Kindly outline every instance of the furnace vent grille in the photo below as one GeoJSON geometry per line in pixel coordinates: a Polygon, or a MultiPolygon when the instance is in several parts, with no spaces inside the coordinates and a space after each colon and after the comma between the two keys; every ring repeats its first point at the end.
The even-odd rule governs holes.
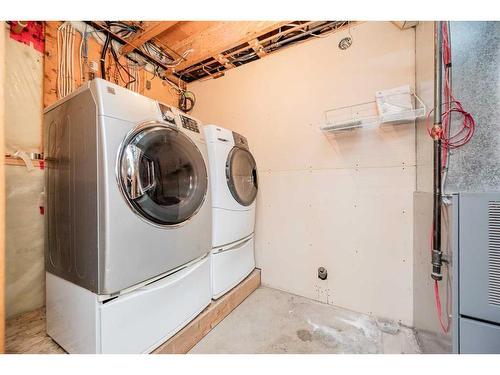
{"type": "Polygon", "coordinates": [[[488,212],[489,218],[488,228],[489,232],[488,261],[488,304],[500,306],[500,201],[490,201],[488,205],[488,212]]]}

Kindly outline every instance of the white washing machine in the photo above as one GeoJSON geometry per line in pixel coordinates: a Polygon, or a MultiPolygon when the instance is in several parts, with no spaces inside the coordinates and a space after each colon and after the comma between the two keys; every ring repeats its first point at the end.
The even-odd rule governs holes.
{"type": "Polygon", "coordinates": [[[67,352],[84,353],[140,353],[150,351],[170,337],[209,304],[211,299],[210,270],[211,228],[212,218],[207,149],[201,122],[173,108],[101,79],[95,79],[44,111],[46,172],[45,176],[46,202],[45,249],[47,278],[47,331],[67,352]]]}
{"type": "Polygon", "coordinates": [[[204,127],[208,148],[212,193],[213,218],[212,231],[212,290],[214,299],[220,297],[246,277],[255,268],[254,251],[254,238],[255,210],[258,185],[256,162],[250,151],[247,139],[243,136],[230,130],[214,125],[208,125],[204,127]]]}

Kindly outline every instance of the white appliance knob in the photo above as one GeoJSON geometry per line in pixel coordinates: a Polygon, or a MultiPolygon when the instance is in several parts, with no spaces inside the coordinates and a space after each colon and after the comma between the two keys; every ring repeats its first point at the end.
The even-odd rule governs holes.
{"type": "Polygon", "coordinates": [[[174,114],[171,112],[168,112],[164,113],[164,119],[169,122],[174,122],[175,120],[174,114]]]}

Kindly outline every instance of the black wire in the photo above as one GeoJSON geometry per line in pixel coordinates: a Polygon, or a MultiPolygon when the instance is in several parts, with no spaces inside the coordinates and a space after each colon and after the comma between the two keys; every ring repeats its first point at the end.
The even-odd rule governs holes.
{"type": "MultiPolygon", "coordinates": [[[[132,82],[136,82],[136,78],[120,63],[118,55],[114,48],[113,43],[110,44],[111,40],[111,33],[107,30],[102,28],[100,29],[106,31],[106,37],[101,54],[101,77],[106,79],[106,72],[105,59],[108,48],[110,49],[118,73],[122,81],[126,82],[120,70],[124,70],[128,77],[128,80],[125,86],[127,89],[132,82]]],[[[196,101],[194,93],[187,91],[181,91],[179,99],[179,105],[182,102],[183,111],[188,112],[193,109],[196,101]],[[189,97],[184,94],[189,93],[193,96],[189,97]]],[[[149,42],[143,45],[148,52],[150,47],[159,55],[165,57],[170,60],[164,51],[153,43],[149,42]]],[[[169,80],[166,78],[161,77],[160,68],[157,64],[153,64],[155,67],[155,74],[153,78],[157,75],[162,79],[169,80]]],[[[118,30],[117,34],[126,32],[135,31],[132,27],[125,27],[118,30]]],[[[106,27],[115,26],[121,27],[123,26],[116,22],[109,22],[105,21],[106,27]]],[[[136,61],[128,56],[126,58],[136,63],[136,61]]],[[[128,26],[125,23],[124,26],[128,26]]]]}
{"type": "MultiPolygon", "coordinates": [[[[123,82],[126,82],[121,73],[120,68],[126,72],[129,78],[126,84],[127,89],[131,83],[136,81],[135,77],[133,77],[130,73],[119,61],[119,59],[112,43],[110,44],[111,40],[110,33],[105,29],[101,29],[106,31],[106,37],[101,54],[101,77],[106,79],[105,72],[106,72],[105,61],[105,57],[110,45],[111,48],[112,56],[117,66],[118,73],[123,82]]],[[[114,23],[112,22],[105,22],[108,27],[114,23]]],[[[127,59],[137,63],[138,62],[127,56],[127,59]]],[[[99,36],[98,32],[96,36],[99,36]]]]}
{"type": "MultiPolygon", "coordinates": [[[[106,27],[104,27],[91,21],[84,21],[88,24],[95,30],[93,31],[89,31],[89,34],[96,33],[96,35],[102,42],[102,39],[99,34],[100,31],[106,33],[106,39],[110,38],[112,39],[116,39],[120,45],[124,44],[123,40],[117,39],[111,35],[109,28],[110,22],[108,21],[104,21],[106,27]]],[[[144,45],[137,49],[136,49],[138,54],[140,55],[152,65],[155,67],[155,71],[158,72],[160,68],[164,70],[164,67],[160,65],[155,61],[151,59],[151,57],[146,55],[141,49],[144,45]]],[[[102,56],[106,56],[101,52],[101,70],[105,72],[105,58],[102,56]]],[[[137,63],[135,60],[130,58],[128,54],[124,56],[129,60],[133,62],[137,63]]],[[[173,83],[175,83],[167,78],[160,78],[173,83]]],[[[173,61],[166,54],[168,61],[173,61]]],[[[102,77],[105,78],[103,73],[102,77]]],[[[104,47],[102,51],[104,53],[104,47]]]]}
{"type": "Polygon", "coordinates": [[[111,45],[112,56],[114,60],[117,67],[118,73],[123,82],[127,82],[126,87],[128,88],[130,84],[136,81],[135,77],[133,77],[130,73],[119,61],[119,59],[115,50],[112,43],[110,45],[111,39],[110,34],[108,31],[106,34],[106,39],[103,46],[101,53],[101,76],[103,79],[107,79],[106,74],[105,58],[107,51],[111,45]],[[121,75],[120,68],[126,72],[128,76],[128,81],[121,75]]]}
{"type": "Polygon", "coordinates": [[[120,68],[125,71],[125,72],[128,76],[128,81],[125,87],[128,88],[130,84],[136,81],[135,77],[134,76],[130,74],[129,70],[124,67],[120,62],[116,52],[112,44],[111,45],[111,52],[114,59],[117,67],[118,73],[123,82],[127,82],[123,77],[120,71],[120,68]]]}
{"type": "MultiPolygon", "coordinates": [[[[120,71],[120,67],[121,68],[126,72],[129,77],[128,83],[126,83],[126,89],[133,82],[135,82],[135,78],[131,75],[129,71],[123,67],[123,66],[119,61],[119,59],[115,50],[112,41],[111,44],[111,50],[112,56],[115,62],[115,65],[119,75],[123,82],[125,82],[125,80],[122,75],[120,71]]],[[[103,53],[105,58],[106,53],[109,46],[110,34],[108,31],[105,46],[103,46],[103,50],[101,55],[101,57],[103,53]]],[[[114,22],[111,22],[105,21],[105,23],[108,28],[108,30],[113,23],[114,22]]],[[[104,63],[105,59],[101,58],[101,65],[106,65],[104,63]]]]}
{"type": "Polygon", "coordinates": [[[123,22],[119,21],[109,21],[107,24],[110,26],[115,26],[132,31],[137,31],[139,28],[137,26],[129,25],[123,22]]]}
{"type": "Polygon", "coordinates": [[[101,77],[104,79],[106,79],[106,72],[105,59],[108,47],[109,47],[109,43],[111,38],[109,33],[106,34],[106,39],[101,52],[101,59],[100,63],[101,67],[101,77]]]}

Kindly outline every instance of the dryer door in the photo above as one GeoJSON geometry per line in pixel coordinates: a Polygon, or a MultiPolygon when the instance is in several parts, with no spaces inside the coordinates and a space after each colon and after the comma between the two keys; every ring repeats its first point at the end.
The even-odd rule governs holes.
{"type": "Polygon", "coordinates": [[[128,135],[121,148],[117,166],[118,182],[124,197],[127,202],[137,215],[151,223],[162,226],[171,226],[178,225],[190,219],[201,207],[207,194],[208,178],[206,167],[203,157],[197,146],[185,134],[174,127],[170,127],[160,123],[152,122],[138,126],[128,135]]]}
{"type": "Polygon", "coordinates": [[[258,188],[256,163],[251,153],[246,149],[236,146],[230,152],[226,164],[226,177],[229,189],[235,200],[240,204],[244,206],[249,206],[254,202],[256,197],[258,188]]]}

